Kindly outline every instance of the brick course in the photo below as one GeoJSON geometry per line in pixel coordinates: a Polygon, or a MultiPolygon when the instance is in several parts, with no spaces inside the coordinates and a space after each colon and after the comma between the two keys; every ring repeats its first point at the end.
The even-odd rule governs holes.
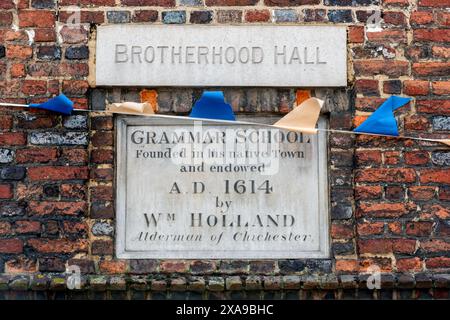
{"type": "MultiPolygon", "coordinates": [[[[149,296],[161,291],[191,288],[227,298],[227,291],[256,290],[300,289],[298,297],[308,298],[310,288],[357,285],[359,273],[375,263],[386,273],[393,273],[392,278],[398,288],[406,287],[404,274],[416,273],[416,285],[425,278],[434,288],[431,294],[442,296],[436,284],[447,283],[450,269],[449,149],[432,143],[362,136],[357,137],[329,134],[332,257],[322,260],[236,261],[197,261],[117,260],[114,256],[114,119],[99,112],[88,116],[62,117],[38,110],[24,111],[0,106],[0,288],[20,286],[24,274],[42,272],[42,278],[32,278],[30,289],[39,288],[41,279],[45,288],[54,289],[59,278],[51,272],[63,272],[67,264],[80,265],[84,273],[91,274],[87,287],[125,289],[134,283],[124,275],[157,274],[165,278],[148,280],[149,296]],[[335,282],[325,278],[301,278],[306,275],[337,276],[335,282]]],[[[173,90],[148,88],[96,89],[89,86],[89,59],[93,54],[89,40],[96,25],[111,23],[204,24],[259,23],[335,24],[348,26],[349,74],[348,87],[344,89],[311,89],[312,95],[329,98],[325,107],[332,129],[352,129],[391,94],[405,94],[415,99],[398,113],[400,130],[407,134],[434,137],[448,137],[450,108],[449,17],[447,10],[450,2],[441,0],[264,0],[216,0],[194,1],[152,0],[97,0],[25,1],[15,2],[7,0],[0,3],[0,101],[15,103],[41,102],[61,92],[69,96],[78,108],[103,110],[106,101],[153,99],[160,112],[187,113],[201,91],[197,89],[179,88],[173,90]],[[371,31],[364,25],[375,9],[381,10],[383,31],[371,31]],[[81,5],[81,26],[76,29],[64,25],[73,14],[66,8],[71,5],[81,5]],[[26,31],[35,31],[32,43],[26,31]]],[[[297,98],[304,94],[303,88],[251,89],[225,88],[224,94],[236,112],[283,114],[292,109],[297,98]]]]}

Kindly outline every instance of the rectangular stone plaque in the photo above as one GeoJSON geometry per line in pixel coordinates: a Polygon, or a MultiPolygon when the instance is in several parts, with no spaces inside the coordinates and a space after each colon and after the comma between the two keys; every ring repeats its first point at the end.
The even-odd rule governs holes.
{"type": "MultiPolygon", "coordinates": [[[[122,116],[117,119],[116,244],[117,258],[134,259],[144,258],[207,259],[324,258],[329,256],[329,234],[326,137],[324,132],[316,136],[284,131],[269,131],[252,125],[227,125],[192,121],[122,116]]],[[[259,122],[273,123],[275,118],[251,118],[259,122]]],[[[321,119],[318,126],[325,127],[325,120],[321,119]]]]}
{"type": "Polygon", "coordinates": [[[347,43],[346,26],[207,26],[127,25],[98,26],[96,56],[96,84],[100,86],[256,86],[283,87],[335,87],[347,85],[347,43]]]}

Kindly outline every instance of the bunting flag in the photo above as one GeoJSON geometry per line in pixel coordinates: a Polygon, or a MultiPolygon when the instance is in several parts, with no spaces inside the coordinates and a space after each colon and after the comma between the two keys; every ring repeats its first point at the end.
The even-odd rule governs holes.
{"type": "Polygon", "coordinates": [[[144,115],[150,115],[154,114],[154,113],[153,109],[149,103],[123,102],[121,103],[113,103],[106,106],[106,112],[123,114],[144,115]]]}
{"type": "MultiPolygon", "coordinates": [[[[92,111],[97,112],[113,113],[146,116],[175,119],[204,120],[220,123],[239,124],[268,127],[300,132],[307,134],[317,134],[318,131],[333,132],[347,134],[363,134],[398,138],[441,143],[450,146],[450,139],[439,139],[404,136],[399,136],[397,125],[393,112],[410,101],[412,99],[401,97],[393,96],[389,98],[368,118],[359,126],[352,131],[316,128],[317,123],[323,103],[321,99],[313,98],[307,99],[277,122],[272,125],[241,121],[236,121],[235,116],[231,107],[224,99],[222,91],[206,91],[194,105],[189,117],[155,114],[152,107],[149,103],[124,102],[109,104],[105,111],[92,111]]],[[[0,103],[0,106],[4,106],[37,108],[52,111],[65,115],[69,115],[74,111],[81,111],[90,112],[90,110],[73,109],[73,102],[63,94],[60,95],[40,104],[32,104],[28,105],[22,104],[0,103]]]]}
{"type": "Polygon", "coordinates": [[[407,98],[395,96],[391,96],[368,118],[360,125],[352,131],[362,133],[367,133],[384,135],[393,136],[398,136],[398,125],[393,112],[397,109],[408,103],[412,98],[407,98]]]}
{"type": "Polygon", "coordinates": [[[317,133],[316,125],[324,102],[322,100],[315,98],[309,98],[303,102],[292,111],[285,116],[274,124],[273,126],[277,128],[286,129],[292,131],[299,131],[304,133],[315,134],[317,133]]]}
{"type": "Polygon", "coordinates": [[[205,91],[197,102],[195,103],[189,116],[191,118],[211,119],[218,120],[222,120],[235,121],[235,116],[231,106],[225,102],[224,96],[222,91],[205,91]]]}
{"type": "Polygon", "coordinates": [[[27,107],[30,108],[36,108],[56,112],[65,115],[70,115],[74,109],[73,106],[73,102],[63,94],[59,95],[43,103],[37,104],[28,104],[30,105],[22,104],[18,104],[0,103],[0,106],[27,107]]]}

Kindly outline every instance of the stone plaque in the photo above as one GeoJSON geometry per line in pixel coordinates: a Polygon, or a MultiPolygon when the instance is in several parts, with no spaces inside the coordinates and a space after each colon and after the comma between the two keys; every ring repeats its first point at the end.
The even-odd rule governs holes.
{"type": "MultiPolygon", "coordinates": [[[[294,258],[327,258],[329,253],[329,234],[326,137],[324,132],[316,136],[277,130],[273,131],[250,125],[228,125],[206,122],[123,116],[117,119],[117,152],[116,251],[118,258],[233,259],[294,258]]],[[[253,121],[273,123],[275,119],[264,117],[253,121]]],[[[325,122],[322,118],[318,125],[325,128],[325,122]]]]}
{"type": "Polygon", "coordinates": [[[347,85],[347,71],[346,26],[207,26],[127,25],[98,26],[96,56],[96,84],[100,86],[256,86],[283,87],[334,87],[347,85]]]}

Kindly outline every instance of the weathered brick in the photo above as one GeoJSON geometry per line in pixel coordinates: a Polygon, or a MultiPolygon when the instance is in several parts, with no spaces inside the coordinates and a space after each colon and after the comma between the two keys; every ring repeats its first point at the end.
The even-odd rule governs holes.
{"type": "Polygon", "coordinates": [[[154,10],[136,10],[133,15],[132,20],[134,22],[156,22],[158,19],[158,11],[154,10]]]}
{"type": "Polygon", "coordinates": [[[266,22],[270,20],[270,11],[268,10],[262,9],[264,10],[249,10],[245,12],[245,20],[248,22],[266,22]]]}
{"type": "Polygon", "coordinates": [[[23,241],[19,239],[0,239],[0,253],[5,254],[15,254],[22,253],[23,249],[23,241]]]}
{"type": "Polygon", "coordinates": [[[216,18],[218,23],[241,23],[242,21],[242,11],[238,10],[220,10],[216,11],[216,18]]]}
{"type": "Polygon", "coordinates": [[[407,61],[393,60],[359,60],[354,62],[354,68],[356,75],[367,76],[372,76],[380,74],[384,74],[388,76],[394,77],[398,77],[402,75],[406,75],[408,72],[409,63],[407,61]]]}
{"type": "Polygon", "coordinates": [[[449,74],[450,72],[450,62],[420,62],[418,63],[413,63],[412,67],[413,73],[419,76],[445,76],[449,74]]]}
{"type": "Polygon", "coordinates": [[[351,10],[329,10],[328,13],[328,18],[330,22],[339,23],[349,23],[353,21],[352,12],[351,10]]]}
{"type": "Polygon", "coordinates": [[[426,151],[409,151],[411,152],[406,152],[404,156],[405,158],[405,163],[409,165],[424,165],[428,163],[430,159],[430,154],[426,151]]]}
{"type": "Polygon", "coordinates": [[[2,164],[9,163],[13,161],[15,157],[15,151],[10,149],[2,148],[0,148],[0,163],[2,164]]]}
{"type": "Polygon", "coordinates": [[[68,215],[66,216],[83,215],[86,211],[86,202],[81,201],[77,202],[50,201],[31,201],[28,208],[31,215],[43,216],[58,215],[68,215]]]}
{"type": "Polygon", "coordinates": [[[32,49],[30,46],[22,45],[8,45],[6,48],[6,57],[9,59],[23,59],[21,60],[27,59],[32,57],[33,53],[32,49]]]}
{"type": "Polygon", "coordinates": [[[392,182],[399,183],[403,182],[408,183],[416,181],[416,174],[415,170],[408,168],[391,168],[387,169],[383,168],[375,169],[377,168],[367,168],[369,169],[359,170],[356,172],[355,179],[358,182],[392,182]]]}
{"type": "Polygon", "coordinates": [[[0,171],[0,178],[4,180],[20,180],[24,178],[26,174],[26,169],[23,167],[2,167],[0,171]]]}
{"type": "Polygon", "coordinates": [[[114,246],[112,240],[96,240],[92,242],[91,250],[93,255],[112,255],[114,251],[114,246]]]}
{"type": "Polygon", "coordinates": [[[405,82],[404,80],[404,85],[403,89],[405,94],[408,95],[417,96],[424,95],[428,95],[430,91],[430,84],[428,81],[414,80],[406,80],[405,82]]]}
{"type": "Polygon", "coordinates": [[[28,11],[19,11],[18,18],[19,16],[19,27],[23,28],[32,27],[44,28],[49,27],[55,27],[55,16],[54,12],[50,11],[40,10],[38,11],[30,10],[28,11]]]}
{"type": "Polygon", "coordinates": [[[407,214],[416,209],[416,207],[410,203],[404,204],[406,203],[360,203],[357,212],[359,216],[385,217],[387,218],[392,217],[399,217],[407,214]]]}
{"type": "Polygon", "coordinates": [[[408,239],[371,239],[369,240],[359,240],[358,243],[359,252],[362,254],[367,254],[365,253],[374,254],[397,253],[411,254],[416,251],[416,240],[408,239]]]}
{"type": "Polygon", "coordinates": [[[46,166],[42,167],[32,167],[28,169],[28,176],[30,180],[42,181],[43,180],[59,180],[82,179],[88,179],[88,169],[85,167],[71,167],[63,166],[59,167],[55,166],[46,166]]]}
{"type": "Polygon", "coordinates": [[[211,11],[192,11],[190,15],[190,23],[197,24],[206,24],[211,22],[213,18],[213,12],[211,11]]]}
{"type": "Polygon", "coordinates": [[[440,184],[438,183],[446,184],[450,184],[450,169],[425,169],[420,171],[420,182],[423,183],[431,183],[440,184]]]}
{"type": "Polygon", "coordinates": [[[88,244],[87,240],[81,240],[72,241],[65,239],[29,239],[26,243],[30,246],[35,250],[41,253],[62,253],[83,252],[87,252],[88,244]]]}
{"type": "Polygon", "coordinates": [[[408,188],[409,192],[409,197],[414,200],[424,201],[428,201],[434,198],[436,191],[434,187],[418,186],[412,186],[408,188]]]}

